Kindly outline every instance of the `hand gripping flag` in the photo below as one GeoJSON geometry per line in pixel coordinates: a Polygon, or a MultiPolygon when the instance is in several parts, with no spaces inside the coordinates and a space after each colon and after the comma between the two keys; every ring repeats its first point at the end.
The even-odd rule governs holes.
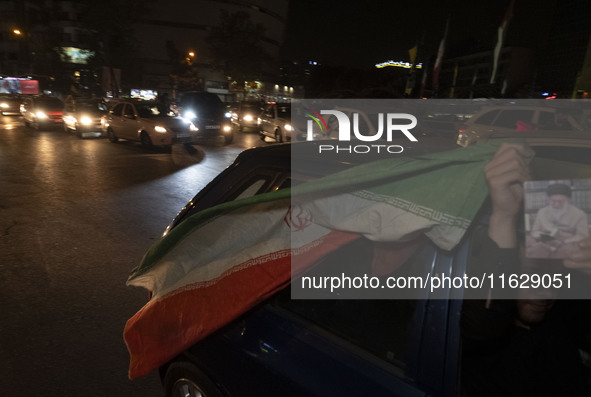
{"type": "Polygon", "coordinates": [[[145,287],[152,292],[151,300],[126,323],[124,336],[130,355],[129,377],[133,379],[146,374],[164,364],[195,343],[238,317],[288,284],[293,271],[296,276],[329,252],[361,236],[377,241],[405,241],[423,233],[442,249],[451,250],[459,242],[487,195],[487,188],[483,170],[498,146],[484,144],[416,157],[381,160],[366,164],[295,187],[222,204],[195,214],[181,223],[152,247],[129,277],[127,285],[145,287]]]}

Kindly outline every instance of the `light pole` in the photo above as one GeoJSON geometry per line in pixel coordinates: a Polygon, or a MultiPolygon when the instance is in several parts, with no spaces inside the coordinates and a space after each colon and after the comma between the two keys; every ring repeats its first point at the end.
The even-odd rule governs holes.
{"type": "Polygon", "coordinates": [[[19,59],[18,64],[19,62],[18,68],[20,72],[20,65],[24,63],[29,63],[28,72],[26,73],[33,73],[33,65],[32,58],[29,52],[29,39],[28,35],[18,28],[13,28],[12,32],[17,38],[19,41],[19,59]],[[23,54],[25,55],[23,58],[23,54]]]}

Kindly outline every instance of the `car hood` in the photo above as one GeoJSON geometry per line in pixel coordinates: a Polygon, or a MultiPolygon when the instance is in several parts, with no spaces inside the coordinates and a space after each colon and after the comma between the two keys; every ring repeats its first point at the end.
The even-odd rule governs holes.
{"type": "Polygon", "coordinates": [[[189,124],[189,120],[179,117],[162,116],[164,117],[145,118],[140,120],[143,123],[154,125],[161,125],[165,127],[174,128],[186,128],[189,124]]]}

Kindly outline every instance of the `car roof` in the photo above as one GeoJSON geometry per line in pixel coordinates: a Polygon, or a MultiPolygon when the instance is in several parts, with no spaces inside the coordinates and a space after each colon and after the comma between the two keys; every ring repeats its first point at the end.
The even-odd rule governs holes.
{"type": "MultiPolygon", "coordinates": [[[[548,104],[547,106],[535,105],[485,105],[474,115],[478,115],[492,110],[522,110],[547,111],[554,112],[559,111],[564,111],[568,112],[568,107],[555,106],[548,104]]],[[[570,110],[572,111],[576,111],[576,107],[570,110]]]]}

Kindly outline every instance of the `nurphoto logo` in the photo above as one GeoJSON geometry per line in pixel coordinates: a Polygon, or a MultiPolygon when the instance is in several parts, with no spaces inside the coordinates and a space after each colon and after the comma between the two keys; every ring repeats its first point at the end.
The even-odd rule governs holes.
{"type": "Polygon", "coordinates": [[[366,153],[400,153],[404,150],[404,146],[376,142],[384,139],[389,143],[401,133],[411,142],[418,142],[417,138],[410,132],[417,124],[417,119],[414,115],[406,113],[379,113],[371,120],[367,114],[361,111],[321,110],[317,112],[305,107],[303,114],[307,118],[306,133],[306,141],[312,141],[319,136],[337,138],[339,142],[350,142],[354,140],[362,142],[372,142],[372,144],[344,145],[338,144],[319,144],[319,153],[327,152],[366,153]],[[329,125],[333,126],[336,119],[336,128],[329,128],[329,125]],[[360,124],[364,126],[366,130],[362,131],[360,124]],[[377,121],[377,129],[373,126],[377,121]]]}

